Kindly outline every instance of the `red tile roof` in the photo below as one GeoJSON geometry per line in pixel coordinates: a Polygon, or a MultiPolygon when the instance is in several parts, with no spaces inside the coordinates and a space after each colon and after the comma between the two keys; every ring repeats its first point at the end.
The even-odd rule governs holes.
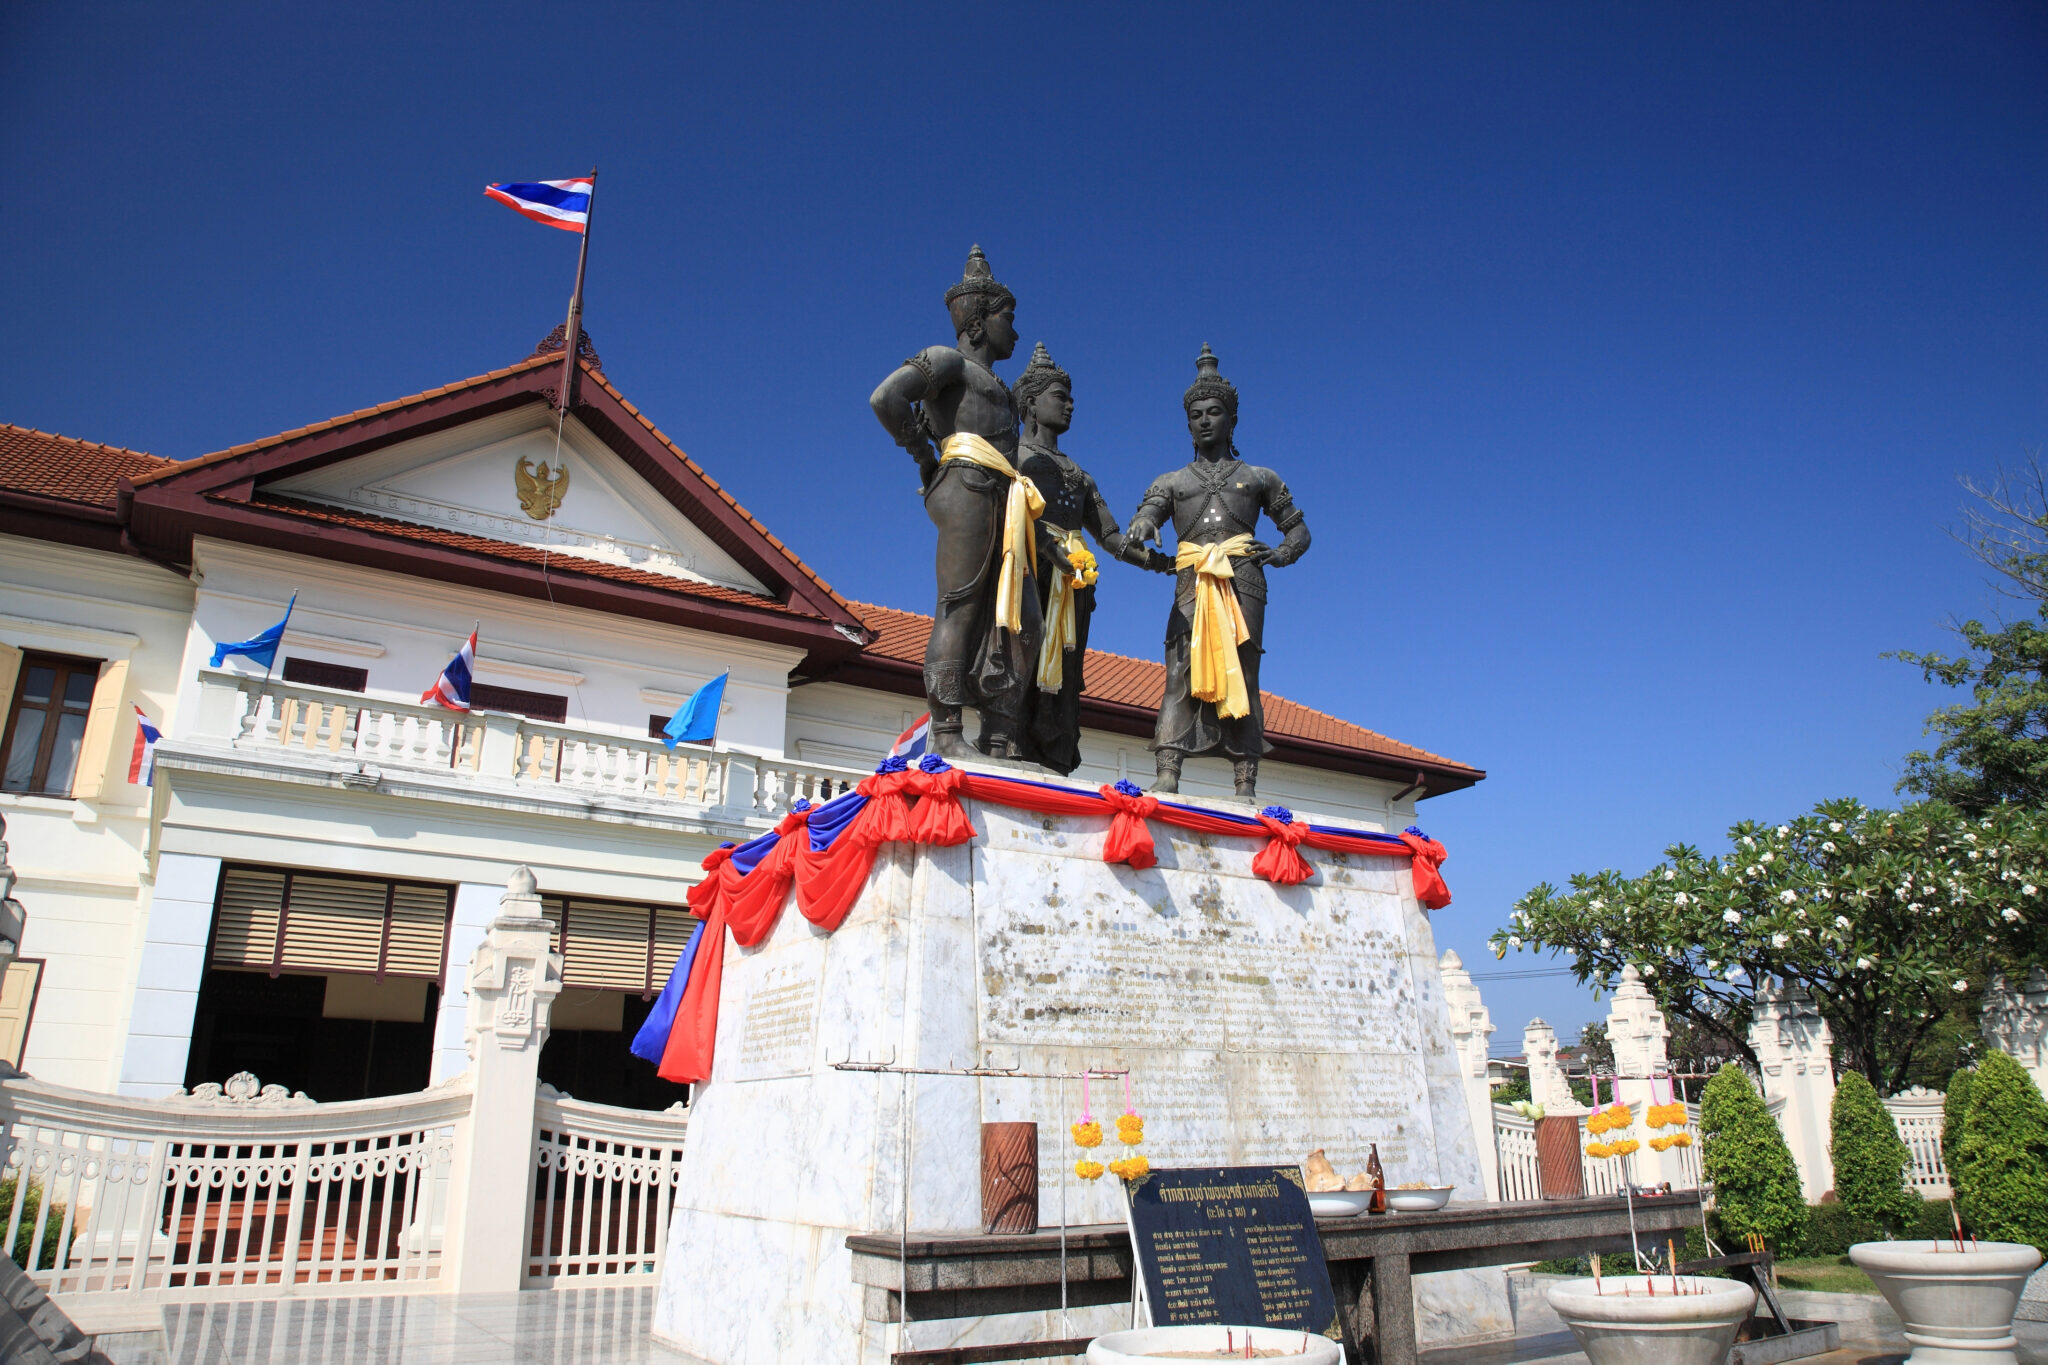
{"type": "MultiPolygon", "coordinates": [[[[1267,730],[1275,740],[1292,739],[1357,751],[1397,762],[1412,761],[1448,768],[1467,768],[1464,764],[1409,745],[1266,691],[1262,693],[1267,730]]],[[[1164,694],[1165,671],[1162,663],[1090,649],[1086,654],[1084,699],[1156,711],[1164,694]]],[[[867,654],[921,667],[933,621],[923,614],[854,601],[853,610],[878,637],[868,646],[867,654]]]]}
{"type": "Polygon", "coordinates": [[[785,614],[823,620],[814,613],[745,591],[558,552],[550,553],[538,547],[487,538],[353,510],[337,508],[270,493],[258,493],[247,505],[288,515],[521,563],[547,565],[550,573],[580,574],[785,614]]]}
{"type": "Polygon", "coordinates": [[[120,477],[139,479],[178,462],[147,454],[0,422],[0,489],[77,503],[111,507],[120,477]]]}

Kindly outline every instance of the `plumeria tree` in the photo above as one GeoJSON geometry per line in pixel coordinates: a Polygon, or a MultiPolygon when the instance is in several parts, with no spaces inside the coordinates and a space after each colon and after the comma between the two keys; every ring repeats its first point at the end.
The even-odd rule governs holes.
{"type": "Polygon", "coordinates": [[[1731,1051],[1757,1062],[1743,1029],[1759,992],[1772,979],[1805,987],[1833,1031],[1841,1060],[1888,1094],[1902,1087],[1920,1044],[1958,1002],[1982,990],[1987,969],[2040,959],[2048,937],[2048,817],[2004,805],[1970,817],[1932,801],[1889,812],[1842,799],[1782,825],[1739,824],[1730,831],[1730,852],[1710,857],[1686,843],[1670,846],[1662,863],[1635,877],[1612,870],[1573,876],[1568,892],[1543,883],[1524,896],[1491,941],[1498,957],[1512,950],[1557,951],[1569,956],[1578,981],[1606,989],[1627,965],[1636,967],[1666,1014],[1727,1041],[1731,1051]]]}

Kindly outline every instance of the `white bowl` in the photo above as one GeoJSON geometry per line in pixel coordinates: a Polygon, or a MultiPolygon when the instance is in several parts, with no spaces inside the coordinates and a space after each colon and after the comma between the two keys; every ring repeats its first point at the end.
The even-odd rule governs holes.
{"type": "Polygon", "coordinates": [[[1606,1277],[1597,1284],[1593,1279],[1571,1280],[1549,1286],[1545,1298],[1574,1334],[1592,1365],[1723,1365],[1737,1333],[1754,1306],[1755,1289],[1739,1281],[1680,1276],[1676,1282],[1682,1293],[1672,1294],[1672,1276],[1659,1275],[1653,1288],[1643,1276],[1606,1277]]]}
{"type": "Polygon", "coordinates": [[[1454,1190],[1453,1186],[1386,1190],[1388,1208],[1392,1211],[1403,1212],[1430,1211],[1444,1208],[1454,1190]]]}
{"type": "Polygon", "coordinates": [[[1314,1334],[1306,1334],[1306,1352],[1302,1331],[1262,1327],[1187,1325],[1123,1330],[1092,1340],[1085,1357],[1089,1365],[1144,1365],[1166,1351],[1222,1350],[1228,1341],[1240,1347],[1249,1335],[1254,1347],[1289,1352],[1281,1358],[1296,1365],[1338,1365],[1342,1358],[1337,1342],[1314,1334]]]}
{"type": "Polygon", "coordinates": [[[2031,1245],[1994,1242],[1971,1243],[1959,1252],[1954,1242],[1917,1241],[1859,1243],[1850,1248],[1849,1257],[1870,1278],[1903,1322],[1906,1338],[1915,1348],[1913,1359],[1972,1360],[1991,1365],[2017,1360],[2013,1320],[2028,1277],[2043,1259],[2031,1245]]]}
{"type": "Polygon", "coordinates": [[[1371,1192],[1325,1191],[1307,1193],[1312,1213],[1319,1216],[1353,1216],[1363,1214],[1368,1210],[1371,1200],[1371,1192]]]}

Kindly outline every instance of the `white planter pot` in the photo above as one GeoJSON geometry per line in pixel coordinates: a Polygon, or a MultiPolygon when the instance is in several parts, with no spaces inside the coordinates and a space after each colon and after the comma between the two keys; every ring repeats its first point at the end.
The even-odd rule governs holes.
{"type": "Polygon", "coordinates": [[[1674,1293],[1672,1276],[1655,1276],[1653,1287],[1644,1276],[1602,1277],[1597,1291],[1592,1278],[1555,1283],[1546,1292],[1547,1300],[1572,1331],[1592,1365],[1721,1365],[1755,1302],[1755,1289],[1741,1282],[1679,1275],[1674,1293]]]}
{"type": "Polygon", "coordinates": [[[1091,1342],[1086,1357],[1088,1365],[1147,1365],[1158,1360],[1158,1352],[1220,1350],[1226,1345],[1226,1332],[1240,1350],[1249,1334],[1255,1349],[1276,1350],[1289,1353],[1279,1358],[1291,1365],[1337,1365],[1341,1357],[1337,1342],[1311,1333],[1305,1337],[1301,1331],[1259,1327],[1230,1327],[1201,1325],[1142,1328],[1108,1334],[1091,1342]]]}
{"type": "Polygon", "coordinates": [[[2028,1276],[2043,1260],[2038,1250],[2022,1243],[1980,1242],[1957,1251],[1955,1242],[1918,1241],[1860,1243],[1850,1248],[1851,1261],[1868,1275],[1904,1323],[1906,1336],[1914,1348],[1908,1360],[1916,1365],[2017,1365],[2012,1323],[2028,1276]]]}

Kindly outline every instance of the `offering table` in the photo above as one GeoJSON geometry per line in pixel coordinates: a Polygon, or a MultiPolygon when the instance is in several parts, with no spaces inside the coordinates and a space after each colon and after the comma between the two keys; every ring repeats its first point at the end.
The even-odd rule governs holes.
{"type": "MultiPolygon", "coordinates": [[[[1381,1365],[1411,1365],[1417,1358],[1411,1275],[1629,1250],[1629,1205],[1615,1196],[1568,1200],[1453,1204],[1440,1211],[1317,1219],[1317,1225],[1350,1340],[1371,1343],[1370,1359],[1381,1365]]],[[[1061,1233],[1054,1228],[1023,1236],[857,1234],[846,1238],[854,1281],[862,1287],[865,1316],[874,1323],[903,1321],[902,1287],[907,1285],[911,1321],[1057,1309],[1061,1302],[1061,1233]]],[[[1124,1225],[1071,1226],[1066,1233],[1066,1303],[1075,1308],[1130,1300],[1133,1290],[1131,1243],[1124,1225]]],[[[1700,1224],[1700,1195],[1694,1190],[1634,1201],[1634,1227],[1647,1249],[1700,1224]]]]}

